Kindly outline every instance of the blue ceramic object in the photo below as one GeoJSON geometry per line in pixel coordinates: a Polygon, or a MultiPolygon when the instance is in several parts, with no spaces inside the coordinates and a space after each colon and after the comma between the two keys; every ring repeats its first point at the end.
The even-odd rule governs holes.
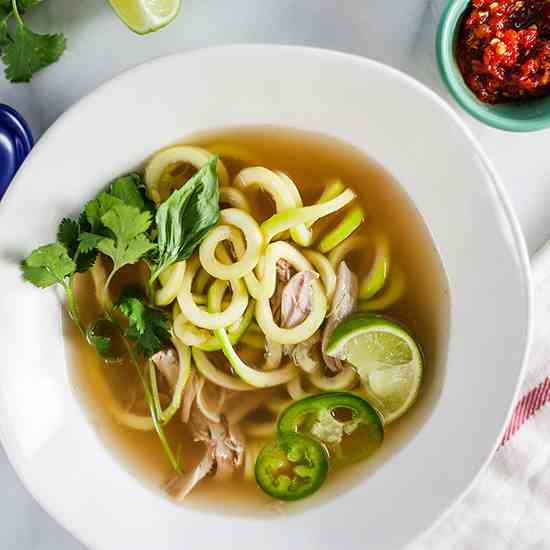
{"type": "Polygon", "coordinates": [[[1,199],[13,177],[29,152],[33,145],[33,139],[31,131],[27,124],[20,114],[12,108],[4,104],[0,104],[0,199],[1,199]]]}

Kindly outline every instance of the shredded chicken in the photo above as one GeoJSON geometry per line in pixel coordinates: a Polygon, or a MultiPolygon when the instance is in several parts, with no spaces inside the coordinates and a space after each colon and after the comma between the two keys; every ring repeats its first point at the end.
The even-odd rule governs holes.
{"type": "Polygon", "coordinates": [[[312,281],[320,277],[316,272],[308,271],[304,271],[295,274],[288,282],[282,291],[281,302],[281,326],[284,328],[291,328],[295,327],[304,321],[311,311],[313,294],[312,281]]]}
{"type": "Polygon", "coordinates": [[[275,292],[271,299],[271,308],[273,313],[273,317],[275,320],[279,320],[283,290],[292,276],[292,268],[289,262],[284,259],[279,259],[276,266],[277,274],[277,283],[275,292]]]}
{"type": "MultiPolygon", "coordinates": [[[[311,282],[320,276],[315,272],[309,271],[304,271],[294,274],[284,287],[281,294],[280,325],[284,328],[293,328],[303,322],[307,317],[311,310],[313,294],[311,282]]],[[[283,345],[283,355],[291,355],[294,345],[283,345]]]]}
{"type": "Polygon", "coordinates": [[[188,474],[173,479],[166,485],[166,489],[171,496],[177,500],[182,500],[204,478],[215,471],[217,478],[227,478],[234,470],[242,465],[244,453],[244,437],[235,425],[228,422],[225,416],[221,416],[221,422],[215,423],[208,420],[197,408],[193,407],[189,420],[189,424],[194,440],[205,444],[205,454],[197,466],[188,474]]]}
{"type": "Polygon", "coordinates": [[[328,369],[333,372],[340,372],[343,367],[342,362],[338,359],[329,356],[325,353],[325,349],[331,334],[336,326],[354,310],[358,296],[358,281],[356,275],[350,270],[345,262],[341,262],[338,267],[336,285],[333,300],[329,314],[323,330],[322,343],[323,359],[328,369]]]}
{"type": "Polygon", "coordinates": [[[297,366],[307,373],[313,372],[319,365],[319,361],[312,356],[311,353],[320,340],[320,334],[317,330],[313,335],[306,340],[294,346],[291,352],[291,357],[295,365],[297,366]]]}
{"type": "Polygon", "coordinates": [[[151,357],[151,359],[159,371],[166,379],[172,391],[174,391],[176,386],[179,372],[179,363],[176,351],[172,347],[158,352],[151,357]]]}

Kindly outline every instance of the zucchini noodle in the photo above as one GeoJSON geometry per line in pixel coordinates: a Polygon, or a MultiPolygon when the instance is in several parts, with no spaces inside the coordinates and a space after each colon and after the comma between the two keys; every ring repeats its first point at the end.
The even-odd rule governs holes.
{"type": "MultiPolygon", "coordinates": [[[[297,370],[294,364],[290,363],[280,369],[265,371],[260,371],[252,368],[241,360],[234,348],[225,329],[221,328],[213,331],[221,345],[222,351],[239,377],[252,386],[263,388],[271,387],[285,383],[292,378],[296,376],[297,370]]],[[[209,291],[209,310],[214,311],[219,310],[219,305],[225,291],[226,282],[218,279],[211,287],[209,291]]],[[[280,362],[282,350],[277,354],[280,362]]],[[[270,363],[269,357],[266,362],[270,363]]],[[[272,357],[271,361],[275,361],[272,357]]]]}
{"type": "Polygon", "coordinates": [[[351,253],[358,250],[364,250],[368,245],[368,240],[363,236],[353,236],[347,238],[330,252],[328,258],[333,268],[336,270],[341,262],[351,253]]]}
{"type": "MultiPolygon", "coordinates": [[[[188,145],[171,147],[163,150],[158,153],[150,160],[145,169],[145,183],[149,194],[155,203],[159,204],[162,199],[159,190],[159,186],[162,177],[166,170],[179,164],[189,164],[198,170],[205,164],[212,159],[214,155],[205,149],[188,145]]],[[[229,184],[229,177],[226,169],[221,160],[218,160],[217,171],[220,185],[224,186],[229,184]]]]}
{"type": "Polygon", "coordinates": [[[230,375],[218,369],[208,358],[205,352],[193,346],[192,351],[193,360],[197,368],[202,375],[213,383],[230,390],[239,391],[249,391],[257,389],[240,379],[230,375]]]}
{"type": "Polygon", "coordinates": [[[325,216],[333,213],[339,210],[351,202],[356,196],[352,190],[348,189],[335,198],[324,203],[300,208],[292,208],[282,212],[277,213],[267,220],[260,226],[265,238],[265,242],[268,243],[277,235],[296,226],[310,222],[313,222],[325,216]]]}
{"type": "Polygon", "coordinates": [[[314,393],[308,393],[303,389],[300,376],[296,377],[287,384],[287,391],[292,400],[297,401],[304,398],[316,394],[314,393]]]}
{"type": "MultiPolygon", "coordinates": [[[[257,270],[260,279],[252,272],[247,273],[244,277],[250,295],[257,300],[261,299],[268,300],[275,292],[277,281],[277,262],[282,259],[286,260],[292,267],[298,271],[313,271],[312,266],[300,251],[292,245],[284,241],[278,241],[268,245],[263,256],[260,259],[257,270]]],[[[238,256],[242,249],[242,243],[237,241],[236,251],[238,256]]]]}
{"type": "Polygon", "coordinates": [[[236,188],[232,187],[221,187],[219,190],[219,203],[228,205],[231,207],[237,208],[249,213],[251,212],[250,204],[247,198],[242,191],[236,188]]]}
{"type": "Polygon", "coordinates": [[[310,262],[319,274],[324,287],[328,302],[331,303],[336,285],[336,280],[337,278],[335,270],[325,255],[313,250],[303,250],[302,253],[310,262]]]}
{"type": "Polygon", "coordinates": [[[263,236],[254,218],[245,212],[235,208],[231,208],[220,211],[220,223],[226,225],[219,225],[210,231],[199,247],[199,256],[202,267],[211,275],[219,279],[227,280],[240,278],[254,268],[258,262],[263,241],[263,236]],[[236,246],[238,232],[235,227],[241,230],[246,241],[246,246],[242,254],[238,254],[238,261],[230,264],[223,263],[216,258],[216,249],[221,242],[228,239],[236,246]]]}
{"type": "Polygon", "coordinates": [[[328,377],[323,373],[322,369],[317,370],[309,375],[309,379],[312,384],[319,389],[325,391],[339,391],[348,389],[354,386],[357,380],[357,375],[352,366],[346,366],[341,372],[333,376],[328,377]]]}
{"type": "Polygon", "coordinates": [[[238,173],[233,182],[235,187],[242,189],[257,187],[269,194],[274,202],[276,212],[282,212],[291,208],[295,207],[294,197],[291,191],[278,174],[266,168],[260,167],[250,167],[244,169],[238,173]]]}
{"type": "Polygon", "coordinates": [[[191,293],[192,282],[200,264],[198,258],[194,258],[188,261],[184,278],[180,291],[177,297],[182,313],[186,316],[189,321],[200,328],[215,329],[229,326],[239,320],[244,313],[247,307],[249,299],[245,284],[240,280],[231,280],[230,283],[233,293],[231,301],[227,308],[222,312],[214,313],[210,313],[198,307],[195,302],[191,293]]]}
{"type": "Polygon", "coordinates": [[[361,302],[358,308],[362,311],[381,311],[387,309],[392,306],[401,299],[407,287],[407,280],[404,272],[399,266],[394,265],[389,275],[387,285],[386,287],[380,295],[365,302],[361,302]]]}
{"type": "Polygon", "coordinates": [[[204,294],[207,287],[211,280],[211,277],[209,273],[201,267],[193,282],[193,292],[199,295],[204,294]]]}
{"type": "Polygon", "coordinates": [[[360,227],[364,220],[364,213],[362,207],[353,207],[334,228],[324,235],[319,243],[318,248],[322,253],[326,253],[335,248],[339,244],[351,235],[354,231],[360,227]]]}
{"type": "Polygon", "coordinates": [[[186,261],[181,261],[169,266],[165,271],[161,273],[159,277],[162,287],[155,293],[155,304],[158,306],[166,306],[173,302],[176,298],[183,281],[183,278],[185,273],[186,261]]]}
{"type": "Polygon", "coordinates": [[[185,315],[179,314],[173,321],[173,331],[177,338],[186,345],[191,346],[198,346],[205,343],[211,335],[209,331],[195,326],[189,322],[185,315]]]}
{"type": "Polygon", "coordinates": [[[368,300],[378,293],[385,285],[388,275],[390,267],[390,248],[389,241],[385,234],[379,231],[375,234],[373,238],[375,250],[373,263],[368,273],[361,282],[359,296],[360,300],[368,300]]]}
{"type": "Polygon", "coordinates": [[[216,389],[218,394],[217,399],[207,395],[208,388],[209,388],[208,384],[203,376],[199,375],[198,388],[197,387],[196,401],[197,407],[205,417],[215,423],[219,423],[221,419],[220,415],[224,405],[226,392],[225,388],[219,388],[216,386],[210,389],[216,389]],[[216,403],[212,403],[213,400],[216,403]]]}
{"type": "Polygon", "coordinates": [[[227,335],[225,329],[217,329],[215,333],[219,340],[224,353],[235,371],[243,381],[257,388],[264,388],[276,386],[285,383],[295,377],[298,371],[294,364],[289,362],[283,367],[279,369],[270,371],[259,371],[250,367],[242,361],[234,349],[227,335]]]}
{"type": "Polygon", "coordinates": [[[165,424],[170,421],[180,407],[182,398],[183,391],[191,373],[191,355],[190,348],[178,341],[178,338],[172,338],[172,342],[176,350],[178,357],[178,368],[179,366],[178,376],[170,404],[165,410],[161,411],[160,418],[161,423],[165,424]]]}
{"type": "Polygon", "coordinates": [[[346,189],[341,179],[333,179],[328,181],[323,192],[319,198],[316,204],[327,202],[335,198],[339,195],[346,189]]]}
{"type": "MultiPolygon", "coordinates": [[[[292,239],[301,246],[308,246],[312,244],[313,240],[313,232],[304,224],[300,224],[290,229],[290,234],[292,239]]],[[[299,208],[303,206],[302,198],[298,189],[290,177],[283,172],[277,171],[277,174],[293,196],[294,208],[299,208]]]]}
{"type": "MultiPolygon", "coordinates": [[[[230,340],[233,345],[236,345],[239,341],[243,341],[254,314],[255,305],[254,301],[250,301],[244,314],[236,326],[231,326],[228,330],[228,335],[230,340]]],[[[207,340],[195,346],[204,351],[217,351],[221,349],[221,345],[215,335],[208,331],[209,336],[207,340]]],[[[264,349],[265,344],[263,340],[260,349],[264,349]]]]}

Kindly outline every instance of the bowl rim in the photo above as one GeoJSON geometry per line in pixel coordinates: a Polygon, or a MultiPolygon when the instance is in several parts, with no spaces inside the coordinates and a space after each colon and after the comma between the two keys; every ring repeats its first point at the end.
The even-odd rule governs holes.
{"type": "MultiPolygon", "coordinates": [[[[462,491],[456,495],[431,523],[423,527],[409,543],[418,542],[440,523],[478,480],[500,443],[501,437],[512,414],[525,375],[526,365],[532,338],[533,312],[533,288],[529,256],[521,227],[510,200],[498,174],[474,134],[457,112],[438,94],[411,76],[387,64],[359,55],[323,48],[265,43],[261,44],[235,44],[215,46],[181,51],[157,57],[124,70],[102,84],[84,96],[58,117],[56,121],[47,129],[42,138],[29,154],[30,159],[50,135],[55,135],[73,115],[86,104],[113,86],[123,81],[130,74],[146,71],[151,66],[172,59],[179,59],[189,56],[199,56],[207,52],[235,50],[260,50],[299,51],[322,57],[331,56],[375,67],[392,75],[429,98],[448,114],[475,149],[483,166],[490,177],[488,183],[493,189],[506,220],[510,226],[512,240],[518,256],[518,268],[520,272],[525,294],[525,305],[526,323],[522,345],[521,363],[512,398],[498,436],[492,445],[490,454],[483,460],[476,474],[462,491]]],[[[4,444],[5,438],[0,429],[0,440],[9,462],[23,485],[42,509],[77,540],[95,550],[100,548],[95,540],[86,539],[68,524],[62,515],[57,513],[44,497],[34,490],[29,481],[23,476],[23,472],[10,448],[4,444]]],[[[13,195],[18,185],[11,185],[8,194],[13,195]]],[[[3,210],[0,204],[0,215],[3,210]]]]}
{"type": "Polygon", "coordinates": [[[454,70],[455,62],[454,43],[459,23],[471,0],[449,0],[440,18],[436,33],[435,46],[437,63],[441,77],[456,102],[467,112],[480,121],[494,128],[511,132],[528,132],[544,130],[550,126],[550,107],[548,112],[528,120],[518,120],[498,112],[487,104],[482,104],[464,82],[460,71],[454,70]]]}

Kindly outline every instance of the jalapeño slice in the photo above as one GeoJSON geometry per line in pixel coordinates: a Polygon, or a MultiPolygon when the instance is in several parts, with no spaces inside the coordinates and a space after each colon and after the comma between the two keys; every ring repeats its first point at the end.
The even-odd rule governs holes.
{"type": "Polygon", "coordinates": [[[296,433],[280,434],[277,440],[269,442],[262,448],[256,460],[255,469],[256,482],[265,493],[277,499],[287,501],[295,501],[306,497],[317,491],[325,481],[328,470],[328,457],[325,449],[319,442],[312,438],[296,433]]]}
{"type": "Polygon", "coordinates": [[[332,461],[337,464],[342,464],[356,462],[364,459],[371,455],[381,444],[383,439],[383,426],[379,415],[367,401],[356,395],[345,392],[332,392],[309,397],[296,402],[289,406],[281,415],[278,422],[278,434],[299,433],[315,438],[324,444],[330,452],[332,461]]]}

